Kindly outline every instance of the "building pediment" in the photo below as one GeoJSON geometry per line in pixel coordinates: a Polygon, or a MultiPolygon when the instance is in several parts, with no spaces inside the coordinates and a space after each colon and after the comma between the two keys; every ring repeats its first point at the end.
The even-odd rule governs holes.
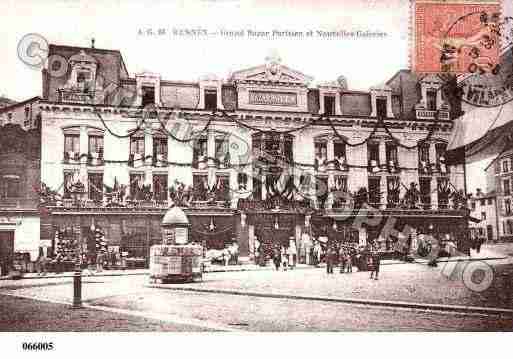
{"type": "Polygon", "coordinates": [[[266,64],[238,71],[233,73],[230,79],[232,82],[239,83],[271,83],[300,86],[307,86],[313,79],[313,78],[279,63],[280,62],[275,60],[266,64]]]}

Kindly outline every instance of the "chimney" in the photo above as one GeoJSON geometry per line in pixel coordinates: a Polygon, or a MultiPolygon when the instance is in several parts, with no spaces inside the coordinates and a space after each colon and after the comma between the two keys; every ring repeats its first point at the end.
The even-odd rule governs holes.
{"type": "Polygon", "coordinates": [[[477,188],[476,191],[476,196],[479,197],[483,195],[481,188],[477,188]]]}
{"type": "Polygon", "coordinates": [[[95,47],[95,40],[93,37],[91,40],[91,48],[94,49],[95,47]]]}

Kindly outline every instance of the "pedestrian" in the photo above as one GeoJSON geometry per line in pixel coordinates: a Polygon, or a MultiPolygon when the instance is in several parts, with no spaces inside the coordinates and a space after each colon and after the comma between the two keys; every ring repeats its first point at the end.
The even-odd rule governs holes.
{"type": "Polygon", "coordinates": [[[279,271],[281,262],[281,254],[280,250],[278,246],[275,246],[273,250],[273,260],[276,270],[279,271]]]}
{"type": "Polygon", "coordinates": [[[481,247],[484,241],[484,238],[482,236],[478,236],[476,239],[476,250],[477,254],[479,254],[481,249],[481,247]]]}
{"type": "Polygon", "coordinates": [[[81,268],[85,273],[86,269],[89,273],[89,275],[94,275],[94,274],[90,268],[90,260],[85,252],[81,256],[81,268]]]}
{"type": "Polygon", "coordinates": [[[326,256],[326,262],[327,274],[333,274],[333,266],[334,254],[335,252],[331,246],[329,246],[326,251],[325,258],[326,256]]]}
{"type": "Polygon", "coordinates": [[[381,260],[380,256],[380,252],[376,249],[372,251],[371,255],[372,261],[372,268],[370,276],[370,279],[373,279],[378,280],[379,273],[380,269],[380,260],[381,260]]]}
{"type": "Polygon", "coordinates": [[[281,263],[284,271],[286,271],[287,270],[289,266],[288,255],[288,251],[286,247],[282,245],[280,255],[281,259],[281,263]]]}
{"type": "Polygon", "coordinates": [[[340,273],[344,273],[345,272],[346,264],[346,250],[342,245],[339,252],[340,271],[340,273]]]}
{"type": "Polygon", "coordinates": [[[317,268],[320,265],[321,261],[322,249],[321,245],[319,241],[316,241],[315,245],[314,246],[314,263],[317,268]]]}
{"type": "Polygon", "coordinates": [[[44,249],[45,248],[41,247],[39,249],[39,255],[36,263],[37,263],[38,276],[39,275],[43,275],[44,277],[47,273],[46,267],[47,259],[44,253],[44,249]]]}
{"type": "Polygon", "coordinates": [[[353,254],[351,250],[347,250],[345,256],[345,264],[347,269],[347,273],[352,273],[352,268],[353,254]]]}
{"type": "Polygon", "coordinates": [[[104,258],[103,251],[99,250],[97,253],[96,260],[96,272],[98,273],[103,271],[103,264],[104,258]]]}
{"type": "Polygon", "coordinates": [[[297,250],[295,241],[293,238],[289,240],[289,246],[287,252],[288,256],[289,266],[291,269],[295,268],[297,261],[297,250]]]}

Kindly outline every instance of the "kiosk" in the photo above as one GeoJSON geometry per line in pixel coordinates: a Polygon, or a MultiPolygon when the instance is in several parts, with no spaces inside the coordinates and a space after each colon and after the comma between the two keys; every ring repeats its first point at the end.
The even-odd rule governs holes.
{"type": "Polygon", "coordinates": [[[150,247],[150,279],[153,283],[158,282],[162,283],[167,282],[202,280],[202,258],[203,250],[202,246],[189,244],[189,235],[190,223],[185,213],[180,208],[175,206],[169,209],[164,216],[162,223],[162,233],[163,237],[162,244],[150,247]]]}

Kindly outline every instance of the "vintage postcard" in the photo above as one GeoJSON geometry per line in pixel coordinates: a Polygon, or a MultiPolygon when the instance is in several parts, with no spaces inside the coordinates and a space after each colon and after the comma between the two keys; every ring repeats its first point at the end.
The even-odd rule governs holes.
{"type": "MultiPolygon", "coordinates": [[[[12,357],[35,352],[61,353],[76,349],[56,333],[82,332],[73,336],[77,344],[88,338],[94,355],[105,338],[93,334],[148,332],[310,332],[510,332],[513,326],[513,2],[504,0],[389,0],[310,1],[225,0],[105,2],[101,0],[2,1],[0,87],[0,332],[11,337],[12,357]]],[[[142,350],[156,336],[140,341],[116,336],[110,350],[142,350]]],[[[202,333],[189,345],[203,351],[218,346],[202,333]]],[[[237,355],[249,349],[234,350],[227,342],[224,355],[237,355]]]]}

